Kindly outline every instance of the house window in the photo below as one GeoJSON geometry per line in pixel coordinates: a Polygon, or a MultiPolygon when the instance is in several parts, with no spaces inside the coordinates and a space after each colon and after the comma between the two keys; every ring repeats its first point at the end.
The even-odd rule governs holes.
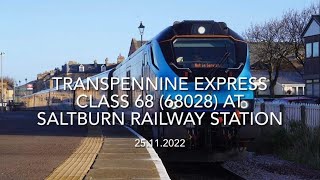
{"type": "Polygon", "coordinates": [[[313,96],[313,85],[312,87],[313,83],[312,85],[312,80],[306,80],[306,95],[311,96],[313,96]]]}
{"type": "Polygon", "coordinates": [[[318,57],[319,55],[319,42],[314,42],[313,45],[313,57],[318,57]]]}
{"type": "Polygon", "coordinates": [[[101,72],[102,72],[106,71],[106,67],[107,66],[103,65],[101,67],[101,72]]]}
{"type": "Polygon", "coordinates": [[[313,95],[314,96],[319,96],[320,92],[320,83],[318,82],[314,82],[313,87],[313,92],[314,90],[313,95]]]}
{"type": "Polygon", "coordinates": [[[312,43],[307,43],[306,46],[306,56],[307,58],[311,57],[312,53],[312,43]]]}
{"type": "Polygon", "coordinates": [[[84,66],[81,64],[79,67],[79,72],[84,72],[84,66]]]}

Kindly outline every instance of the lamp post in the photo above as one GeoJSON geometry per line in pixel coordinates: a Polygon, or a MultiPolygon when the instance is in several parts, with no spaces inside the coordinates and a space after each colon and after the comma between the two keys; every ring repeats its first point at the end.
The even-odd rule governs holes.
{"type": "Polygon", "coordinates": [[[141,23],[143,22],[141,20],[139,27],[138,28],[140,33],[141,39],[141,45],[140,43],[141,47],[143,44],[142,39],[144,31],[145,26],[141,23]]]}
{"type": "Polygon", "coordinates": [[[3,81],[2,68],[3,70],[2,62],[2,58],[5,53],[3,52],[0,53],[1,59],[0,57],[1,61],[1,111],[4,111],[3,98],[3,90],[4,92],[3,87],[3,81]]]}
{"type": "Polygon", "coordinates": [[[14,88],[15,86],[14,93],[14,102],[19,102],[17,101],[18,99],[18,95],[17,97],[18,92],[17,94],[18,88],[17,90],[18,84],[19,83],[15,83],[15,84],[14,88]]]}

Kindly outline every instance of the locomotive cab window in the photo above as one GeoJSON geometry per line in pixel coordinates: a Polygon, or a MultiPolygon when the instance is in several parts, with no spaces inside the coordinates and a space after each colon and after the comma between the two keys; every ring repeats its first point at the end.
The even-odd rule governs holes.
{"type": "Polygon", "coordinates": [[[235,51],[235,47],[234,43],[230,40],[224,39],[176,39],[173,43],[176,64],[184,68],[233,68],[236,64],[235,51]]]}

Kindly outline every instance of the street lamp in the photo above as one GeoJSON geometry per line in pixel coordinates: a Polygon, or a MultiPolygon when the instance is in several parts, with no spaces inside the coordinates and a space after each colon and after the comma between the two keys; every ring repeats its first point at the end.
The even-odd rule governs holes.
{"type": "Polygon", "coordinates": [[[144,31],[145,26],[141,23],[143,22],[141,20],[139,27],[138,28],[140,33],[141,39],[141,47],[143,44],[142,39],[144,31]]]}
{"type": "Polygon", "coordinates": [[[18,99],[18,95],[17,97],[18,93],[17,91],[18,91],[17,87],[18,89],[18,82],[17,84],[15,80],[15,85],[14,88],[15,86],[14,95],[14,102],[19,102],[17,101],[18,99]]]}
{"type": "Polygon", "coordinates": [[[3,81],[2,68],[3,70],[2,62],[2,58],[5,53],[3,52],[0,53],[1,59],[0,57],[1,61],[1,111],[5,110],[4,109],[3,100],[3,90],[4,92],[3,87],[3,81]]]}

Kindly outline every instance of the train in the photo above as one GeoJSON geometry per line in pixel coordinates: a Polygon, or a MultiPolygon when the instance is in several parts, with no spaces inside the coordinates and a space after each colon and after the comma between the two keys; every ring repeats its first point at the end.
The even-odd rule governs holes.
{"type": "MultiPolygon", "coordinates": [[[[196,111],[209,113],[213,111],[222,112],[237,112],[241,111],[252,112],[254,105],[254,90],[228,90],[226,85],[222,86],[219,91],[205,90],[200,91],[194,88],[195,78],[199,77],[208,78],[221,77],[238,79],[251,77],[250,66],[249,48],[247,42],[239,35],[227,26],[224,22],[192,20],[184,20],[186,21],[177,22],[165,29],[137,50],[122,62],[113,68],[89,78],[96,80],[106,77],[114,77],[121,78],[125,77],[136,78],[147,77],[154,81],[157,78],[167,78],[172,80],[175,78],[184,77],[189,91],[182,91],[171,88],[164,90],[143,90],[137,89],[129,91],[125,91],[120,88],[104,91],[94,90],[86,91],[79,88],[75,90],[66,90],[61,87],[57,89],[48,89],[20,98],[26,109],[61,111],[78,111],[83,110],[76,106],[75,99],[82,94],[87,94],[93,96],[96,102],[103,96],[109,97],[114,94],[122,95],[124,94],[128,95],[129,106],[124,109],[120,107],[116,108],[111,108],[103,107],[94,110],[86,109],[89,111],[111,111],[117,113],[125,113],[130,114],[131,112],[148,113],[153,114],[157,112],[163,112],[176,113],[196,111]],[[144,97],[151,93],[156,101],[160,101],[160,97],[173,97],[178,94],[183,97],[188,96],[205,96],[209,94],[214,95],[219,98],[216,109],[183,107],[177,108],[164,108],[160,107],[161,102],[156,103],[152,108],[148,108],[144,107],[140,108],[135,107],[133,102],[140,96],[144,97]],[[245,102],[246,106],[242,108],[230,107],[222,107],[228,96],[229,95],[243,95],[241,101],[245,102]]],[[[200,126],[171,126],[147,125],[143,128],[135,127],[139,131],[147,131],[152,139],[175,138],[185,138],[188,142],[189,149],[206,149],[207,152],[224,151],[245,146],[243,142],[247,142],[255,137],[249,136],[242,137],[240,132],[244,132],[245,127],[235,125],[229,126],[217,125],[219,126],[210,126],[208,120],[200,126]]],[[[81,103],[85,104],[89,101],[83,97],[81,103]]],[[[234,102],[239,100],[232,96],[234,102]]],[[[209,82],[203,82],[204,87],[209,82]]],[[[245,82],[250,86],[249,82],[245,82]]]]}

